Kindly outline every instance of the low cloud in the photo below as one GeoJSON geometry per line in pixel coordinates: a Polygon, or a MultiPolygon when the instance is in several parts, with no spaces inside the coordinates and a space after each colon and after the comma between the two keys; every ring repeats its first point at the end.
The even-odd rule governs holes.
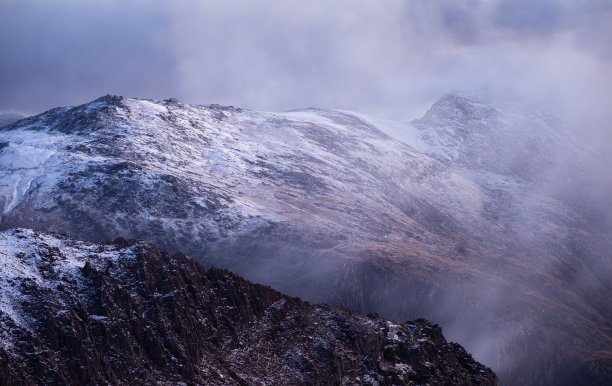
{"type": "Polygon", "coordinates": [[[220,103],[265,110],[283,110],[311,106],[348,109],[402,119],[417,118],[438,95],[453,89],[513,94],[562,107],[569,105],[579,113],[596,110],[602,115],[612,87],[611,63],[612,5],[605,1],[517,1],[499,0],[455,2],[376,0],[322,2],[229,0],[221,3],[214,1],[121,1],[32,0],[28,1],[0,0],[0,47],[3,57],[0,67],[0,110],[36,112],[58,105],[77,104],[107,93],[156,98],[176,97],[190,103],[220,103]]]}

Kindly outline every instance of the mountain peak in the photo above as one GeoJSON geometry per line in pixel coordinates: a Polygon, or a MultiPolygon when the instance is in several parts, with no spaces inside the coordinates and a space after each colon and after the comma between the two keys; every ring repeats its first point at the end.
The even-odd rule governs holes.
{"type": "Polygon", "coordinates": [[[467,93],[451,93],[444,95],[438,99],[419,121],[456,121],[460,122],[479,121],[485,119],[495,118],[499,110],[482,96],[466,94],[467,93]]]}
{"type": "Polygon", "coordinates": [[[103,95],[105,96],[100,97],[89,103],[84,104],[86,105],[91,103],[100,102],[105,102],[111,104],[116,104],[126,99],[122,96],[109,94],[103,95]]]}

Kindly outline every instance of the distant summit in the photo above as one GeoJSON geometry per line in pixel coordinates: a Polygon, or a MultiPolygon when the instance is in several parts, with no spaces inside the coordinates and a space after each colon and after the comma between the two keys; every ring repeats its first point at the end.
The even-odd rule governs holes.
{"type": "Polygon", "coordinates": [[[461,122],[466,122],[493,118],[498,111],[494,105],[489,103],[481,96],[465,94],[446,94],[436,101],[420,121],[445,120],[461,122]]]}

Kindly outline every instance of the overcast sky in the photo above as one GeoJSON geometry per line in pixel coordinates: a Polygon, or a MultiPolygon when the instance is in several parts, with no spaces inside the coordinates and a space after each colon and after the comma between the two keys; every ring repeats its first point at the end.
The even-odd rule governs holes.
{"type": "Polygon", "coordinates": [[[306,107],[339,108],[404,119],[416,117],[441,94],[454,90],[511,94],[563,106],[570,105],[605,114],[609,107],[612,84],[612,0],[559,0],[411,0],[267,1],[245,0],[191,1],[183,0],[0,0],[0,111],[39,112],[55,106],[80,104],[107,93],[159,99],[174,97],[188,103],[220,103],[261,110],[278,111],[306,107]]]}

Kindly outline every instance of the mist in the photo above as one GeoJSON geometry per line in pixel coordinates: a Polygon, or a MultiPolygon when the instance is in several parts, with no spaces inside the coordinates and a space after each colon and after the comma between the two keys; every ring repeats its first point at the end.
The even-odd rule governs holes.
{"type": "MultiPolygon", "coordinates": [[[[612,140],[612,2],[603,0],[566,1],[488,0],[451,1],[349,0],[326,1],[268,0],[187,1],[138,0],[127,2],[115,0],[0,0],[0,112],[35,114],[57,106],[82,104],[105,94],[161,99],[174,97],[186,103],[231,105],[252,110],[281,111],[311,107],[353,111],[400,122],[399,127],[421,117],[441,95],[457,91],[482,95],[494,101],[514,101],[549,112],[560,119],[560,127],[583,152],[580,159],[566,153],[564,147],[550,150],[554,157],[546,167],[529,171],[541,178],[528,193],[560,200],[579,213],[576,220],[597,234],[598,245],[588,246],[588,253],[573,255],[579,267],[565,283],[568,289],[586,298],[599,296],[603,288],[612,291],[608,278],[612,232],[612,157],[608,147],[612,140]]],[[[498,330],[484,331],[478,337],[468,316],[453,320],[461,305],[455,298],[440,297],[440,309],[434,312],[422,304],[410,305],[417,311],[446,325],[449,336],[471,341],[477,359],[509,368],[519,366],[502,357],[493,345],[499,343],[498,330]]],[[[321,284],[343,268],[334,254],[312,257],[309,244],[286,246],[300,272],[308,264],[309,276],[283,288],[297,295],[309,294],[315,300],[321,284]]],[[[251,261],[241,262],[242,273],[266,283],[282,283],[286,261],[274,238],[260,255],[280,254],[266,266],[251,267],[251,261]]],[[[491,279],[478,283],[485,304],[501,306],[513,288],[511,283],[491,279]]],[[[404,317],[397,303],[381,303],[375,287],[368,288],[370,303],[334,296],[366,311],[385,310],[385,316],[404,317]]],[[[524,314],[516,326],[504,326],[507,344],[536,330],[540,321],[524,314]]],[[[218,256],[233,248],[237,259],[244,255],[245,241],[219,245],[218,256]]],[[[540,230],[518,219],[521,243],[540,230]]],[[[539,260],[542,271],[555,276],[562,266],[539,260]]],[[[570,251],[577,236],[569,232],[559,250],[570,251]]],[[[417,287],[398,285],[395,294],[398,298],[417,287]]],[[[525,139],[524,132],[515,138],[517,144],[525,139]]]]}
{"type": "Polygon", "coordinates": [[[501,93],[549,104],[579,116],[608,114],[606,104],[612,87],[610,38],[612,34],[612,5],[606,1],[470,1],[459,4],[452,1],[427,2],[421,1],[375,0],[322,2],[232,0],[221,3],[214,1],[140,1],[4,0],[0,2],[0,51],[4,57],[0,67],[0,110],[35,113],[59,105],[76,105],[106,94],[154,98],[174,97],[189,103],[221,103],[257,110],[278,111],[308,107],[346,109],[398,119],[417,119],[438,96],[453,90],[501,93]]]}

